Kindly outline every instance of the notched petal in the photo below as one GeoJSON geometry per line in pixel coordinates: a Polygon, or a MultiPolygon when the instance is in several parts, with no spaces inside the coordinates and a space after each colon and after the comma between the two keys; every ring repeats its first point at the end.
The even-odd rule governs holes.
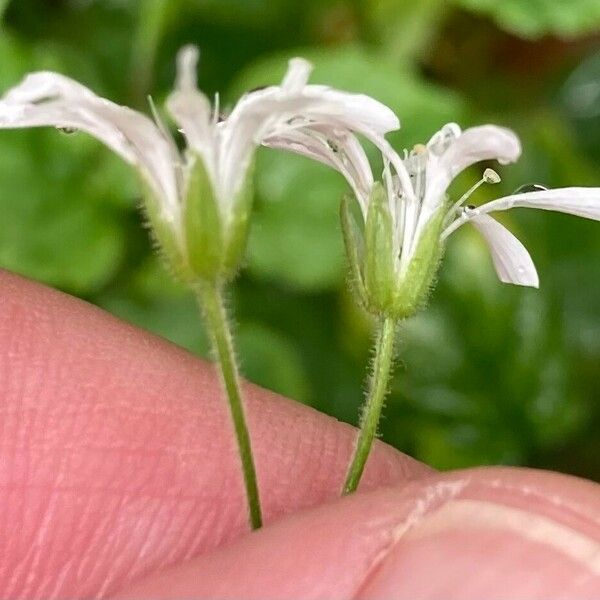
{"type": "Polygon", "coordinates": [[[470,220],[483,236],[489,248],[496,273],[502,282],[524,286],[539,288],[539,278],[534,264],[528,252],[522,243],[507,229],[493,218],[486,215],[477,215],[470,220]]]}
{"type": "Polygon", "coordinates": [[[487,203],[478,209],[480,213],[486,213],[513,208],[533,208],[561,212],[595,220],[600,220],[600,188],[571,187],[523,193],[509,196],[487,203]]]}
{"type": "Polygon", "coordinates": [[[517,161],[521,153],[521,144],[516,134],[509,129],[493,125],[485,125],[467,129],[452,142],[447,145],[447,149],[440,157],[434,168],[427,173],[427,189],[425,205],[430,206],[436,206],[446,191],[452,180],[468,167],[476,163],[487,160],[496,160],[502,164],[506,164],[517,161]]]}

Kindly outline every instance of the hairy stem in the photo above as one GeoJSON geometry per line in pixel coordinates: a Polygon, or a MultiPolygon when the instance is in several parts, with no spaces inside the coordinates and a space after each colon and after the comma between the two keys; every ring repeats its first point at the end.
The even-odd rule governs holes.
{"type": "Polygon", "coordinates": [[[248,505],[250,524],[253,529],[261,528],[262,523],[261,509],[256,474],[248,429],[245,417],[240,388],[238,371],[230,328],[226,310],[223,300],[222,287],[219,283],[201,283],[197,288],[198,299],[204,311],[223,383],[228,399],[240,457],[248,505]]]}
{"type": "Polygon", "coordinates": [[[362,415],[360,429],[353,457],[348,470],[342,492],[343,496],[356,490],[360,480],[375,436],[390,378],[394,352],[394,342],[396,327],[396,320],[386,317],[381,320],[376,342],[372,374],[371,374],[368,394],[362,415]]]}

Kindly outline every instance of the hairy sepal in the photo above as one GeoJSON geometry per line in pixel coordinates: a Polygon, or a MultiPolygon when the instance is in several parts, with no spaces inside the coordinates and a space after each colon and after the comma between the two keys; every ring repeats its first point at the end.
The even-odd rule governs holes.
{"type": "Polygon", "coordinates": [[[395,280],[395,260],[393,244],[393,225],[385,190],[381,184],[376,183],[373,188],[369,203],[365,228],[365,245],[364,280],[369,310],[377,314],[387,314],[393,309],[395,280]]]}
{"type": "Polygon", "coordinates": [[[359,226],[357,222],[352,208],[356,203],[354,196],[350,194],[343,195],[340,207],[340,218],[347,259],[350,268],[351,286],[357,298],[358,302],[363,308],[368,309],[368,297],[364,282],[363,269],[365,254],[365,249],[364,232],[359,226]]]}
{"type": "Polygon", "coordinates": [[[411,316],[425,305],[430,292],[433,286],[443,253],[444,246],[440,239],[444,212],[441,207],[432,217],[425,227],[418,241],[417,246],[407,268],[405,275],[397,279],[394,294],[393,307],[390,313],[394,318],[403,319],[411,316]]]}
{"type": "Polygon", "coordinates": [[[224,261],[224,238],[223,225],[218,202],[211,182],[203,162],[200,157],[196,155],[190,167],[182,214],[183,228],[186,246],[188,264],[196,279],[215,281],[221,274],[224,261]]]}
{"type": "Polygon", "coordinates": [[[243,184],[233,200],[230,213],[228,217],[225,234],[224,246],[223,269],[222,275],[224,279],[230,279],[234,277],[242,264],[247,244],[249,223],[253,202],[254,195],[253,178],[253,164],[247,171],[245,180],[243,184]]]}
{"type": "Polygon", "coordinates": [[[182,239],[177,237],[177,232],[181,226],[168,220],[163,213],[161,205],[149,185],[144,185],[143,207],[151,237],[155,244],[169,271],[178,279],[186,283],[194,280],[194,275],[189,266],[182,239]]]}

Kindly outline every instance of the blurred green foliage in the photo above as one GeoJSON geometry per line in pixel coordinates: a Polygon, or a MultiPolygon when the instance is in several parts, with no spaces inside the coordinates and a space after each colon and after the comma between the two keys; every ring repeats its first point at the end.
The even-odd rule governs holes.
{"type": "MultiPolygon", "coordinates": [[[[495,121],[514,128],[524,139],[524,156],[516,166],[501,168],[504,183],[478,193],[480,201],[533,181],[554,187],[575,184],[600,186],[600,4],[595,0],[455,0],[304,0],[51,0],[0,1],[0,89],[6,89],[29,70],[49,68],[64,72],[115,100],[147,111],[146,97],[150,92],[159,104],[168,92],[174,75],[174,55],[179,46],[190,41],[202,46],[201,85],[209,94],[219,90],[225,107],[247,88],[279,80],[287,58],[300,53],[315,63],[314,80],[373,95],[397,110],[404,127],[390,138],[399,149],[424,140],[448,120],[468,125],[495,121]]],[[[514,210],[502,218],[531,250],[541,275],[541,291],[504,286],[496,280],[487,251],[476,232],[465,228],[451,241],[429,309],[402,327],[399,363],[381,431],[385,440],[440,468],[499,463],[548,467],[600,479],[600,229],[597,224],[562,215],[514,210]]],[[[242,366],[248,378],[352,423],[357,419],[371,342],[371,324],[348,296],[337,211],[345,185],[338,175],[302,158],[261,150],[257,162],[256,209],[246,267],[233,293],[242,366]]],[[[93,139],[46,130],[0,132],[0,265],[82,297],[202,355],[208,354],[192,297],[169,278],[153,254],[138,210],[139,193],[133,173],[93,139]]],[[[454,184],[454,194],[461,192],[480,175],[476,168],[454,184]]]]}
{"type": "Polygon", "coordinates": [[[464,7],[492,16],[500,26],[511,32],[530,38],[538,38],[546,34],[553,34],[565,36],[573,36],[596,32],[600,24],[600,3],[594,0],[504,0],[500,3],[496,0],[458,0],[464,7]]]}

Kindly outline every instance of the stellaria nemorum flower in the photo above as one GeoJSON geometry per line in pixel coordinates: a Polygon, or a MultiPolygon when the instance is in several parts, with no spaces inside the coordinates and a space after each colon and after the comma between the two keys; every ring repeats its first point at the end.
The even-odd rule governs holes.
{"type": "Polygon", "coordinates": [[[488,213],[521,207],[558,211],[600,221],[600,188],[573,187],[558,189],[539,189],[503,197],[478,207],[466,203],[481,184],[496,184],[501,179],[493,169],[485,169],[482,178],[455,202],[449,200],[447,192],[452,180],[476,162],[495,160],[502,164],[514,163],[521,155],[521,144],[515,133],[508,129],[492,125],[473,127],[462,131],[456,123],[449,123],[436,133],[426,145],[419,144],[401,158],[381,136],[369,136],[382,152],[384,164],[382,183],[376,182],[364,151],[354,136],[349,134],[320,143],[318,157],[314,134],[303,139],[304,150],[286,141],[287,149],[313,156],[338,170],[347,179],[359,206],[358,217],[351,209],[351,199],[347,198],[342,202],[342,223],[350,263],[361,303],[376,314],[388,314],[395,318],[404,318],[414,313],[426,298],[437,270],[445,241],[449,235],[465,223],[472,223],[482,234],[489,247],[495,269],[502,282],[537,287],[539,280],[533,261],[522,243],[488,213]]]}
{"type": "Polygon", "coordinates": [[[218,103],[214,108],[196,84],[198,49],[188,45],[179,52],[176,86],[167,103],[167,108],[187,140],[187,149],[183,154],[179,152],[169,132],[155,112],[155,122],[145,115],[100,97],[82,85],[62,75],[51,72],[31,73],[21,83],[7,92],[0,102],[0,128],[52,126],[70,131],[81,130],[95,136],[138,170],[148,191],[145,198],[147,212],[158,241],[175,271],[186,280],[230,278],[238,267],[245,243],[252,192],[250,181],[255,148],[271,139],[279,139],[288,131],[306,135],[313,127],[317,132],[325,127],[368,132],[376,137],[399,127],[398,119],[391,110],[368,96],[343,92],[324,86],[306,84],[312,67],[303,59],[292,59],[282,83],[250,92],[241,97],[228,116],[220,119],[218,103]]]}
{"type": "Polygon", "coordinates": [[[255,470],[241,396],[233,343],[223,299],[223,286],[237,272],[245,248],[252,197],[251,175],[254,153],[259,144],[287,137],[319,135],[325,130],[346,137],[348,131],[356,131],[379,140],[386,132],[399,127],[398,119],[391,110],[368,96],[346,93],[324,86],[307,84],[311,68],[307,61],[292,58],[282,83],[250,92],[241,97],[228,116],[221,118],[218,104],[213,108],[207,97],[198,90],[196,82],[198,50],[188,45],[178,54],[176,87],[167,102],[167,108],[186,140],[187,148],[183,153],[179,151],[168,130],[154,110],[154,121],[145,115],[100,97],[81,84],[57,73],[41,72],[30,74],[0,100],[0,128],[52,126],[66,131],[81,130],[97,138],[138,170],[145,188],[144,204],[153,233],[172,270],[195,290],[206,317],[228,398],[240,453],[252,527],[259,527],[262,519],[255,470]]]}
{"type": "Polygon", "coordinates": [[[482,178],[453,203],[446,192],[454,178],[474,163],[491,160],[504,164],[516,161],[521,154],[521,144],[515,133],[503,127],[487,125],[462,130],[456,123],[448,123],[425,144],[419,144],[401,158],[382,136],[366,135],[380,149],[383,157],[383,182],[376,182],[363,149],[352,134],[325,136],[319,142],[313,134],[301,138],[292,131],[297,146],[291,145],[289,137],[277,145],[315,158],[337,169],[348,181],[359,208],[353,211],[352,197],[342,200],[341,216],[343,233],[354,286],[360,303],[379,318],[379,328],[369,388],[354,456],[349,468],[343,490],[346,494],[357,488],[374,437],[386,392],[392,364],[394,339],[398,321],[412,315],[425,303],[438,269],[447,237],[465,223],[472,223],[482,234],[489,247],[496,272],[503,282],[538,287],[539,280],[533,261],[522,243],[488,213],[519,207],[539,208],[600,220],[600,188],[537,189],[501,198],[478,207],[466,204],[475,190],[484,183],[493,184],[500,182],[500,176],[492,169],[485,169],[482,178]]]}

